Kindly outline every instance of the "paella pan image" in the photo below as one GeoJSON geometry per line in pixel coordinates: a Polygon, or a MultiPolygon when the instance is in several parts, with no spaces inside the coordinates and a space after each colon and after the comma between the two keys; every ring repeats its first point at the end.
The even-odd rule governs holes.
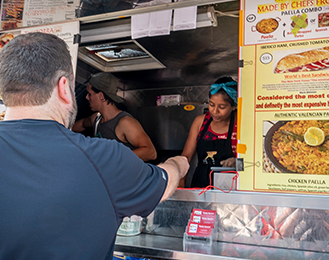
{"type": "Polygon", "coordinates": [[[263,145],[264,149],[263,156],[263,172],[282,173],[310,174],[315,175],[329,175],[329,120],[299,120],[295,121],[264,121],[263,126],[267,125],[267,130],[264,129],[264,141],[263,145]]]}
{"type": "Polygon", "coordinates": [[[256,26],[256,30],[260,33],[264,34],[268,34],[273,32],[278,28],[279,24],[278,20],[273,18],[268,18],[270,19],[264,19],[258,22],[256,26]]]}

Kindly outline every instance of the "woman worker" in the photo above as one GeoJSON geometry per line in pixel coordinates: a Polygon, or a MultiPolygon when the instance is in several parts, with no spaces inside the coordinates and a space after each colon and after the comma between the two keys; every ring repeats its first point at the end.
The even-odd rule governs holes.
{"type": "MultiPolygon", "coordinates": [[[[188,137],[183,150],[182,155],[186,156],[190,162],[195,152],[197,152],[198,159],[198,163],[192,179],[191,187],[207,187],[210,183],[209,173],[211,172],[210,167],[214,166],[231,167],[235,167],[237,137],[236,133],[237,129],[236,117],[237,97],[237,82],[230,77],[221,77],[210,87],[208,109],[210,110],[205,114],[197,116],[191,126],[188,137]]],[[[184,187],[185,179],[181,179],[180,187],[184,187]]]]}

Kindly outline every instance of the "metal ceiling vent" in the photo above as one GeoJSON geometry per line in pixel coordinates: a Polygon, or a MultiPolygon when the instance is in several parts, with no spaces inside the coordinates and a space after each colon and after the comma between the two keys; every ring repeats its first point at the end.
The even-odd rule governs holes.
{"type": "Polygon", "coordinates": [[[96,68],[102,71],[107,72],[134,71],[139,70],[160,69],[166,67],[161,63],[146,50],[135,40],[129,40],[127,41],[116,42],[97,44],[88,46],[80,47],[79,50],[79,59],[96,68]]]}

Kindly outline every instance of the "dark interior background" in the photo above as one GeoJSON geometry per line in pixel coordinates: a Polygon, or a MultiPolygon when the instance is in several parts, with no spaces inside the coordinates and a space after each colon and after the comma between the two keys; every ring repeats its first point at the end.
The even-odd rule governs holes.
{"type": "MultiPolygon", "coordinates": [[[[114,72],[113,75],[120,79],[122,86],[119,93],[125,100],[120,108],[127,111],[140,121],[143,127],[153,142],[158,152],[158,159],[152,163],[158,163],[171,156],[180,154],[182,150],[189,131],[190,126],[197,115],[204,113],[207,108],[209,87],[220,77],[228,75],[237,80],[238,76],[238,49],[239,21],[238,17],[222,15],[217,15],[217,25],[182,31],[171,31],[170,35],[140,38],[136,41],[167,68],[159,69],[114,72]],[[180,94],[183,100],[178,107],[156,107],[156,96],[180,94]],[[194,104],[197,108],[190,113],[183,109],[185,104],[194,104]]],[[[85,99],[86,93],[84,82],[90,75],[100,71],[96,68],[79,59],[77,65],[77,71],[76,94],[78,106],[78,114],[77,119],[87,116],[91,114],[87,100],[85,99]]],[[[239,0],[222,3],[214,4],[215,9],[224,12],[239,10],[239,0]]],[[[90,24],[85,26],[82,23],[81,30],[90,29],[90,24]]],[[[127,5],[127,1],[117,1],[119,5],[127,5]]],[[[97,41],[89,44],[100,44],[109,41],[97,41]]],[[[131,38],[122,38],[115,41],[129,40],[131,38]]],[[[208,8],[208,4],[197,8],[208,8]]],[[[90,131],[83,134],[90,135],[90,131]]],[[[84,44],[79,47],[84,48],[84,44]]]]}

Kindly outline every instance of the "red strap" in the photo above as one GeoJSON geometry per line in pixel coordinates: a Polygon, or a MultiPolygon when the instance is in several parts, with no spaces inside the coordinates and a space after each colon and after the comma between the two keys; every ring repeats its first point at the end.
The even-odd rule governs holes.
{"type": "MultiPolygon", "coordinates": [[[[225,193],[229,193],[233,190],[234,184],[235,183],[236,188],[237,186],[237,181],[239,176],[238,172],[234,171],[224,171],[221,173],[235,173],[235,175],[232,179],[232,183],[231,187],[229,191],[226,191],[212,185],[211,181],[211,177],[210,179],[210,185],[204,188],[178,188],[176,189],[183,190],[198,190],[202,189],[202,191],[197,195],[200,195],[213,188],[221,191],[225,193]]],[[[209,177],[210,175],[210,178],[213,171],[211,171],[209,177]]]]}

